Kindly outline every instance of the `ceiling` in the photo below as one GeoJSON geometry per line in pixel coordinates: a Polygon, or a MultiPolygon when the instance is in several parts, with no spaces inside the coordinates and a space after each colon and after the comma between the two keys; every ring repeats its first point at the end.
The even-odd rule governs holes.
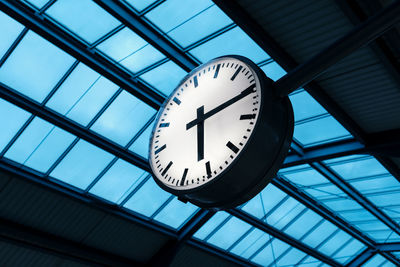
{"type": "Polygon", "coordinates": [[[0,218],[0,265],[11,266],[31,265],[86,266],[100,265],[193,266],[396,266],[400,265],[400,73],[400,38],[398,26],[348,56],[290,95],[295,114],[294,140],[289,154],[277,177],[257,197],[234,209],[217,212],[182,203],[157,187],[151,178],[147,158],[148,140],[157,109],[183,76],[198,65],[220,55],[237,54],[247,56],[275,81],[394,1],[345,1],[335,0],[313,1],[210,0],[192,1],[113,1],[33,0],[29,1],[0,1],[0,115],[0,218]]]}

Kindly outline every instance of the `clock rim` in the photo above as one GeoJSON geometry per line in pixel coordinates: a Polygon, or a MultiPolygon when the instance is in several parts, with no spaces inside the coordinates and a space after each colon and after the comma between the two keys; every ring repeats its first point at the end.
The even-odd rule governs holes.
{"type": "Polygon", "coordinates": [[[152,130],[150,138],[149,151],[149,163],[152,171],[151,175],[155,181],[162,189],[179,197],[193,193],[203,190],[215,183],[222,178],[223,178],[226,173],[230,171],[233,166],[239,161],[242,156],[246,151],[250,142],[254,135],[253,133],[255,132],[259,125],[261,116],[264,106],[264,92],[267,82],[264,77],[259,77],[265,75],[259,67],[252,61],[246,57],[238,55],[225,55],[218,57],[214,58],[202,64],[195,68],[183,77],[176,87],[164,101],[157,114],[155,118],[155,123],[152,130]],[[258,80],[260,84],[260,109],[255,123],[252,131],[248,139],[239,153],[231,163],[220,173],[211,180],[200,185],[196,187],[188,189],[177,189],[170,187],[157,178],[153,171],[153,166],[150,153],[155,131],[157,127],[160,118],[164,110],[171,98],[186,80],[204,66],[224,58],[230,58],[238,60],[242,62],[252,69],[253,74],[255,75],[258,80]]]}

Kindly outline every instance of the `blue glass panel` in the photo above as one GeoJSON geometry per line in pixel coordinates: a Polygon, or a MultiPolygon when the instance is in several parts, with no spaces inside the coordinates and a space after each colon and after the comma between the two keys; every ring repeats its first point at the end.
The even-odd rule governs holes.
{"type": "Polygon", "coordinates": [[[341,249],[341,250],[334,255],[333,258],[340,263],[343,264],[347,263],[352,258],[362,252],[360,251],[366,248],[362,243],[355,239],[353,239],[353,240],[342,248],[341,249]]]}
{"type": "MultiPolygon", "coordinates": [[[[184,48],[228,25],[232,23],[231,19],[216,6],[214,5],[206,9],[177,27],[168,32],[168,35],[184,48]]],[[[189,0],[186,2],[192,4],[189,0]]]]}
{"type": "Polygon", "coordinates": [[[305,237],[302,241],[304,243],[314,248],[318,246],[320,244],[338,229],[337,227],[328,221],[325,221],[320,225],[312,232],[305,237]]]}
{"type": "Polygon", "coordinates": [[[20,129],[30,116],[30,113],[27,112],[0,98],[0,124],[2,129],[0,131],[0,153],[15,135],[19,129],[20,129]]]}
{"type": "Polygon", "coordinates": [[[365,232],[370,231],[376,231],[383,230],[387,230],[388,228],[386,225],[381,222],[377,220],[376,221],[368,222],[358,223],[356,224],[359,229],[365,232]]]}
{"type": "Polygon", "coordinates": [[[300,212],[304,210],[304,206],[297,201],[292,198],[289,198],[281,205],[268,216],[266,220],[267,222],[268,223],[278,229],[282,229],[285,226],[297,216],[300,212]]]}
{"type": "Polygon", "coordinates": [[[46,172],[73,141],[75,137],[69,133],[37,117],[33,119],[33,120],[7,152],[4,156],[41,172],[46,172]]]}
{"type": "Polygon", "coordinates": [[[394,205],[400,205],[400,193],[398,192],[392,192],[394,193],[389,193],[382,195],[367,195],[367,198],[375,204],[379,206],[394,205]]]}
{"type": "Polygon", "coordinates": [[[396,242],[400,241],[400,236],[388,229],[389,230],[381,231],[365,232],[373,239],[377,241],[375,242],[381,243],[385,243],[396,242]]]}
{"type": "Polygon", "coordinates": [[[365,267],[373,267],[380,266],[386,262],[386,259],[380,255],[378,254],[377,254],[373,257],[362,266],[365,267]]]}
{"type": "Polygon", "coordinates": [[[306,91],[302,90],[300,91],[290,95],[289,97],[292,104],[294,113],[295,121],[298,121],[324,114],[328,112],[315,100],[306,92],[306,91]]]}
{"type": "Polygon", "coordinates": [[[86,189],[87,187],[111,161],[113,157],[112,155],[85,141],[80,140],[50,174],[51,176],[81,189],[86,189]]]}
{"type": "Polygon", "coordinates": [[[249,201],[242,207],[242,210],[260,219],[265,216],[267,212],[268,212],[280,202],[286,195],[286,194],[271,184],[264,189],[264,190],[249,201]]]}
{"type": "Polygon", "coordinates": [[[164,202],[172,195],[163,190],[154,182],[153,178],[150,177],[148,181],[125,203],[124,207],[149,217],[158,209],[159,209],[164,202]]]}
{"type": "Polygon", "coordinates": [[[327,142],[344,139],[351,137],[348,131],[335,120],[332,116],[322,118],[296,125],[294,131],[294,138],[299,141],[302,145],[307,146],[325,143],[327,142]]]}
{"type": "Polygon", "coordinates": [[[320,184],[325,184],[330,182],[325,178],[325,177],[315,170],[313,169],[304,169],[298,172],[282,173],[283,176],[293,183],[297,185],[304,186],[308,186],[320,184]]]}
{"type": "Polygon", "coordinates": [[[229,216],[229,214],[223,211],[219,211],[221,212],[218,212],[201,227],[194,235],[194,237],[200,239],[204,239],[219,225],[229,216]]]}
{"type": "Polygon", "coordinates": [[[145,158],[148,158],[149,148],[150,137],[154,124],[154,122],[153,121],[146,129],[146,130],[141,133],[141,134],[135,141],[129,149],[135,153],[145,158]]]}
{"type": "Polygon", "coordinates": [[[388,173],[386,169],[374,158],[365,158],[358,161],[353,161],[341,164],[336,163],[336,164],[331,166],[331,168],[344,178],[347,179],[351,179],[361,177],[371,176],[388,173]]]}
{"type": "Polygon", "coordinates": [[[357,207],[359,208],[358,210],[342,211],[340,213],[341,217],[350,222],[357,222],[370,220],[371,221],[375,221],[376,219],[372,214],[365,210],[360,206],[357,207]]]}
{"type": "Polygon", "coordinates": [[[297,239],[299,239],[306,233],[310,230],[323,218],[311,210],[307,210],[305,213],[300,216],[300,218],[296,219],[286,230],[285,228],[285,233],[286,233],[297,239]]]}
{"type": "Polygon", "coordinates": [[[386,176],[382,177],[378,177],[371,179],[367,179],[359,181],[350,182],[350,184],[354,186],[357,190],[364,194],[394,190],[400,190],[400,183],[392,176],[386,176]]]}
{"type": "Polygon", "coordinates": [[[163,32],[167,32],[188,20],[190,18],[213,4],[210,0],[183,1],[179,0],[168,0],[157,7],[147,14],[145,16],[160,28],[163,32]]]}
{"type": "Polygon", "coordinates": [[[346,242],[352,237],[343,231],[340,231],[336,234],[319,248],[318,250],[326,255],[330,256],[334,253],[346,243],[346,242]]]}
{"type": "Polygon", "coordinates": [[[245,56],[257,63],[270,58],[251,38],[238,27],[235,28],[205,43],[191,50],[189,52],[201,61],[205,62],[219,56],[234,54],[245,56]]]}
{"type": "Polygon", "coordinates": [[[271,62],[261,67],[261,68],[267,76],[268,77],[274,81],[278,80],[280,78],[286,74],[286,72],[280,65],[275,62],[271,62]]]}
{"type": "Polygon", "coordinates": [[[75,60],[63,51],[31,31],[29,31],[0,69],[0,82],[1,82],[37,101],[42,102],[47,95],[70,67],[75,60]]]}
{"type": "Polygon", "coordinates": [[[342,211],[349,210],[362,209],[362,208],[358,203],[353,200],[349,199],[344,199],[340,198],[342,199],[338,199],[330,201],[325,201],[324,204],[334,211],[342,211]]]}
{"type": "Polygon", "coordinates": [[[180,201],[175,197],[172,201],[167,204],[167,206],[162,209],[154,218],[156,220],[170,226],[175,229],[180,228],[184,222],[188,220],[199,208],[196,206],[189,203],[184,203],[180,201]]]}
{"type": "Polygon", "coordinates": [[[318,260],[310,256],[309,256],[303,260],[302,263],[301,263],[295,266],[304,267],[321,267],[322,263],[318,260]]]}
{"type": "Polygon", "coordinates": [[[141,11],[154,2],[156,1],[154,0],[124,0],[127,2],[136,9],[136,10],[141,11]]]}
{"type": "Polygon", "coordinates": [[[155,113],[155,110],[146,104],[124,90],[113,102],[94,124],[91,129],[120,144],[125,146],[155,113]]]}
{"type": "Polygon", "coordinates": [[[252,260],[254,262],[264,266],[268,266],[270,264],[284,252],[289,248],[289,245],[277,239],[273,239],[271,243],[258,253],[252,260]]]}
{"type": "Polygon", "coordinates": [[[22,31],[24,27],[19,23],[8,16],[1,12],[0,13],[0,33],[1,31],[0,40],[0,58],[4,57],[3,56],[10,47],[21,32],[22,31]]]}
{"type": "Polygon", "coordinates": [[[232,248],[230,251],[231,252],[240,256],[247,259],[251,256],[259,249],[264,245],[270,240],[270,236],[264,232],[256,228],[255,228],[251,230],[251,232],[232,248]]]}
{"type": "Polygon", "coordinates": [[[186,74],[186,72],[176,64],[171,61],[169,61],[147,72],[140,76],[142,79],[164,94],[168,96],[183,78],[186,74]]]}
{"type": "Polygon", "coordinates": [[[277,265],[280,266],[295,266],[306,254],[298,249],[292,248],[291,250],[280,259],[277,261],[277,265]]]}
{"type": "Polygon", "coordinates": [[[76,68],[63,83],[46,105],[47,106],[85,126],[90,122],[116,91],[118,87],[107,79],[101,76],[80,62],[76,68]]]}
{"type": "Polygon", "coordinates": [[[123,160],[119,159],[113,165],[101,178],[92,188],[89,192],[93,194],[97,195],[105,199],[118,204],[122,202],[129,192],[135,189],[138,185],[148,174],[148,173],[133,165],[123,160]]]}
{"type": "Polygon", "coordinates": [[[27,2],[31,3],[31,4],[39,9],[40,9],[50,0],[24,0],[27,2]]]}
{"type": "Polygon", "coordinates": [[[347,197],[347,195],[337,187],[334,185],[329,185],[325,186],[320,186],[313,188],[308,188],[304,189],[308,194],[319,200],[323,200],[335,198],[343,198],[347,197]]]}
{"type": "Polygon", "coordinates": [[[250,225],[246,223],[235,217],[232,217],[215,233],[206,241],[214,245],[223,249],[227,249],[236,241],[247,231],[250,229],[250,225]]]}
{"type": "Polygon", "coordinates": [[[91,0],[57,0],[45,13],[50,16],[86,41],[92,43],[119,25],[121,23],[91,0]]]}

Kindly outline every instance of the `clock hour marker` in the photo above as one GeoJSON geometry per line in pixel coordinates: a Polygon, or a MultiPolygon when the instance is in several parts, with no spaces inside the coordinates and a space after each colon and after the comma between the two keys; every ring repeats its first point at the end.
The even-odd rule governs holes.
{"type": "Polygon", "coordinates": [[[206,168],[207,178],[210,178],[211,176],[211,172],[210,161],[209,161],[205,163],[206,168]]]}
{"type": "Polygon", "coordinates": [[[239,152],[239,148],[234,145],[234,144],[229,141],[226,145],[227,147],[231,149],[234,153],[238,153],[239,152]]]}
{"type": "Polygon", "coordinates": [[[173,100],[176,104],[180,105],[181,101],[176,97],[174,97],[173,100]]]}
{"type": "Polygon", "coordinates": [[[244,114],[240,116],[240,120],[242,120],[255,119],[256,115],[257,114],[244,114]]]}
{"type": "Polygon", "coordinates": [[[241,70],[242,68],[242,66],[239,66],[239,67],[236,71],[231,78],[232,82],[234,80],[241,70]]]}
{"type": "Polygon", "coordinates": [[[169,169],[173,163],[171,160],[168,165],[166,167],[161,174],[163,177],[169,169]]]}
{"type": "Polygon", "coordinates": [[[162,123],[158,126],[161,127],[169,127],[169,122],[167,123],[162,123]]]}
{"type": "Polygon", "coordinates": [[[165,144],[159,148],[157,150],[156,149],[154,154],[156,155],[157,154],[166,148],[166,144],[165,144]]]}
{"type": "Polygon", "coordinates": [[[198,81],[197,76],[194,76],[193,80],[194,82],[194,87],[197,87],[198,85],[198,81]]]}
{"type": "Polygon", "coordinates": [[[217,78],[219,73],[219,71],[221,64],[218,64],[215,71],[214,76],[214,78],[217,78]]]}
{"type": "Polygon", "coordinates": [[[180,184],[182,186],[183,186],[188,172],[188,168],[185,168],[183,174],[180,184]]]}

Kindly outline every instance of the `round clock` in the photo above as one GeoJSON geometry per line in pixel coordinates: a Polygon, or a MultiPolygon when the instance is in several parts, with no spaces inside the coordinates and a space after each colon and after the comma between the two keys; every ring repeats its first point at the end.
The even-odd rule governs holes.
{"type": "Polygon", "coordinates": [[[184,78],[164,103],[158,113],[150,141],[149,160],[155,181],[163,189],[177,196],[184,201],[189,201],[201,207],[225,209],[237,206],[252,198],[264,188],[277,173],[288,151],[293,132],[293,111],[288,97],[281,98],[275,95],[272,86],[272,80],[268,79],[260,68],[249,59],[239,56],[224,56],[210,61],[196,68],[184,78]]]}

